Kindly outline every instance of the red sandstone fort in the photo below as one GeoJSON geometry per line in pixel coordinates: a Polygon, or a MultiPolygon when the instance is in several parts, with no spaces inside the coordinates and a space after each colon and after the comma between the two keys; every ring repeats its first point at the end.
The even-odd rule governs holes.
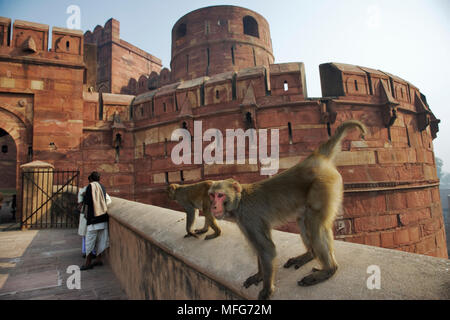
{"type": "MultiPolygon", "coordinates": [[[[335,239],[442,257],[448,257],[432,140],[436,137],[439,122],[432,113],[423,94],[413,84],[387,72],[349,64],[327,63],[320,65],[322,98],[308,98],[303,62],[275,64],[269,26],[265,18],[253,11],[235,6],[215,6],[195,10],[180,18],[172,28],[172,52],[171,69],[162,68],[161,60],[121,39],[119,21],[111,19],[102,27],[86,32],[53,27],[51,44],[49,49],[49,26],[30,22],[0,18],[0,145],[0,188],[16,188],[20,200],[21,188],[21,165],[36,160],[48,162],[58,169],[80,170],[84,185],[91,170],[99,171],[110,195],[170,208],[176,205],[168,201],[165,190],[168,183],[190,183],[206,179],[234,178],[242,182],[251,182],[266,178],[260,175],[260,164],[205,164],[175,165],[171,160],[171,150],[178,142],[171,142],[171,133],[179,127],[193,132],[194,121],[202,121],[203,132],[209,128],[225,129],[280,129],[280,170],[288,168],[300,161],[331,135],[339,124],[348,119],[358,119],[368,127],[369,133],[364,140],[356,132],[347,136],[336,162],[345,184],[344,208],[335,222],[335,239]]],[[[295,224],[288,224],[281,229],[295,232],[295,224]]]]}

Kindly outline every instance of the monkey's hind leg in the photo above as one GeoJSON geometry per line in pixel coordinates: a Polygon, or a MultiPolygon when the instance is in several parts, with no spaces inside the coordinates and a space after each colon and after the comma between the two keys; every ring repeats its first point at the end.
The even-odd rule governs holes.
{"type": "Polygon", "coordinates": [[[333,235],[331,229],[316,221],[312,223],[311,234],[315,235],[312,237],[311,242],[315,258],[318,259],[322,266],[322,270],[313,269],[313,272],[299,281],[298,280],[298,285],[303,286],[308,286],[316,284],[326,280],[333,276],[338,267],[334,254],[333,247],[333,235]]]}
{"type": "Polygon", "coordinates": [[[304,244],[308,251],[305,253],[296,257],[291,258],[284,264],[284,268],[290,268],[293,264],[296,270],[297,269],[314,259],[314,257],[312,253],[311,244],[309,238],[307,229],[305,223],[305,219],[304,214],[307,210],[307,208],[297,220],[298,225],[300,230],[300,234],[304,244]]]}
{"type": "Polygon", "coordinates": [[[200,229],[196,229],[195,232],[197,234],[201,234],[206,233],[211,225],[211,213],[203,209],[204,219],[205,217],[204,223],[204,227],[200,229]]]}

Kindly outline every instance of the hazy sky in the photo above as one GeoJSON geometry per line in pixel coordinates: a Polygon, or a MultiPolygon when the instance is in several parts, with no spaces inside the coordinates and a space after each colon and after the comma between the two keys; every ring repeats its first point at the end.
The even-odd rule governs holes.
{"type": "Polygon", "coordinates": [[[0,0],[0,16],[42,23],[65,28],[68,17],[67,8],[71,5],[77,5],[81,10],[81,29],[85,31],[94,29],[96,25],[103,25],[111,17],[120,21],[121,38],[160,58],[166,67],[170,66],[171,28],[182,15],[199,8],[213,5],[237,5],[256,11],[267,19],[270,24],[275,63],[294,62],[300,61],[305,63],[308,93],[310,97],[320,97],[319,64],[327,62],[341,62],[374,68],[394,74],[417,86],[426,97],[433,112],[441,120],[438,138],[434,140],[435,154],[444,160],[444,171],[450,172],[450,102],[450,93],[450,0],[293,0],[273,1],[259,0],[237,1],[169,0],[162,1],[150,0],[113,1],[37,0],[0,0]]]}

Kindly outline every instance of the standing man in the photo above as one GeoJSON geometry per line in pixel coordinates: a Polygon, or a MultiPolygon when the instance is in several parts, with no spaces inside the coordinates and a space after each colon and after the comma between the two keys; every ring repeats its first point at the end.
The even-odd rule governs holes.
{"type": "MultiPolygon", "coordinates": [[[[85,235],[86,237],[87,228],[87,224],[85,210],[84,199],[86,191],[86,190],[88,186],[87,184],[86,186],[80,189],[78,193],[78,208],[80,212],[79,224],[78,233],[82,238],[82,254],[83,258],[86,258],[85,235]]],[[[91,175],[88,178],[89,183],[93,182],[91,179],[91,175]]]]}
{"type": "Polygon", "coordinates": [[[86,249],[86,260],[84,265],[80,267],[80,270],[87,270],[92,268],[97,265],[103,265],[102,259],[102,255],[105,249],[109,247],[108,217],[107,210],[107,196],[105,188],[100,182],[100,174],[94,171],[88,178],[90,182],[86,189],[85,196],[84,194],[85,215],[87,223],[87,227],[85,243],[86,249]],[[94,249],[95,249],[97,256],[94,263],[92,263],[94,249]]]}

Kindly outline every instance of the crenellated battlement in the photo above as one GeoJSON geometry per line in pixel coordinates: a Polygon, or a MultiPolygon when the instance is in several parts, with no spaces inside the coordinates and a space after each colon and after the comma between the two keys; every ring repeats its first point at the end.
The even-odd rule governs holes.
{"type": "Polygon", "coordinates": [[[396,103],[401,103],[415,105],[415,96],[420,93],[418,89],[410,83],[392,74],[379,70],[353,65],[338,63],[324,63],[319,66],[322,92],[323,97],[347,97],[356,100],[375,102],[384,102],[387,94],[396,103]]]}
{"type": "MultiPolygon", "coordinates": [[[[133,108],[138,109],[141,103],[153,104],[145,110],[154,110],[148,114],[144,112],[133,112],[142,115],[136,119],[152,118],[156,115],[166,114],[188,108],[194,109],[203,106],[209,106],[220,105],[225,108],[227,104],[237,101],[240,103],[246,99],[254,99],[260,107],[277,103],[283,103],[299,101],[307,101],[307,88],[303,63],[292,63],[272,64],[267,68],[263,66],[259,66],[202,77],[190,80],[162,85],[161,74],[153,73],[148,77],[142,75],[138,83],[138,88],[141,92],[133,104],[133,108]],[[153,100],[149,102],[145,99],[139,99],[140,95],[148,95],[146,88],[151,88],[153,100]],[[154,99],[160,96],[171,97],[163,102],[159,99],[154,99]]],[[[392,112],[396,112],[397,108],[418,114],[422,118],[420,127],[425,127],[429,124],[438,123],[426,103],[424,95],[420,93],[419,89],[410,83],[392,74],[378,70],[352,65],[336,63],[328,63],[320,65],[321,82],[323,97],[315,100],[329,101],[369,103],[378,105],[382,110],[386,128],[392,124],[392,112]]],[[[164,69],[165,73],[170,77],[170,70],[164,69]]]]}
{"type": "Polygon", "coordinates": [[[417,87],[399,77],[383,71],[360,66],[338,63],[326,63],[319,66],[320,72],[322,93],[323,97],[331,98],[335,98],[342,101],[364,102],[380,104],[382,111],[383,122],[386,127],[390,127],[396,119],[397,108],[417,114],[418,118],[418,127],[419,131],[423,131],[430,125],[432,138],[434,139],[437,133],[439,120],[434,116],[427,104],[425,96],[421,93],[417,87]]]}
{"type": "Polygon", "coordinates": [[[53,27],[52,32],[52,41],[51,48],[49,48],[49,35],[50,29],[48,25],[20,20],[15,20],[11,27],[12,19],[0,17],[0,55],[6,55],[19,58],[24,57],[35,59],[46,59],[46,62],[52,62],[59,63],[65,61],[73,63],[82,63],[82,58],[84,50],[83,39],[83,34],[81,30],[74,30],[63,28],[53,27]]]}
{"type": "Polygon", "coordinates": [[[92,63],[97,66],[96,75],[92,77],[91,85],[95,91],[122,94],[133,95],[142,93],[148,90],[148,78],[154,71],[156,74],[161,71],[162,63],[160,59],[131,44],[120,38],[120,22],[112,18],[106,22],[104,26],[97,25],[93,31],[87,31],[83,34],[85,43],[96,48],[87,55],[87,60],[94,61],[102,61],[102,63],[92,63]]]}
{"type": "Polygon", "coordinates": [[[96,26],[93,31],[86,31],[84,35],[85,41],[88,43],[95,43],[100,46],[108,42],[113,41],[120,42],[120,22],[114,18],[110,18],[103,27],[99,25],[96,26]]]}

